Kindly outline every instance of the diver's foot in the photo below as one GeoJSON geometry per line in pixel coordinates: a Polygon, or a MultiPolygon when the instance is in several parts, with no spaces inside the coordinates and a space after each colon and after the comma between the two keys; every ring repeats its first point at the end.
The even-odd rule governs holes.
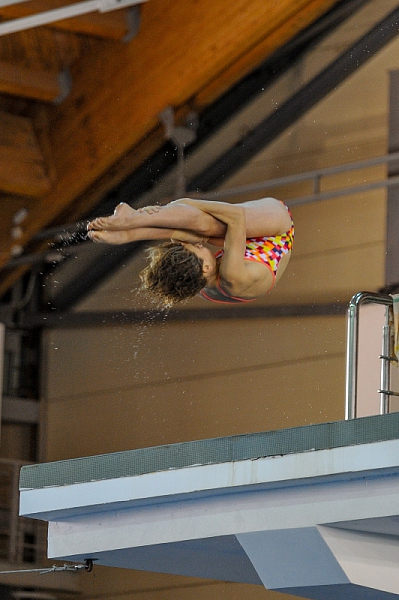
{"type": "Polygon", "coordinates": [[[134,238],[133,231],[121,230],[123,231],[109,231],[103,230],[99,231],[95,230],[88,230],[87,236],[94,242],[99,243],[103,243],[115,245],[120,245],[135,241],[134,238]]]}
{"type": "MultiPolygon", "coordinates": [[[[89,231],[93,230],[98,231],[105,231],[109,234],[109,231],[120,231],[133,228],[136,226],[136,219],[137,211],[127,204],[125,203],[121,203],[117,205],[113,214],[107,217],[99,217],[88,223],[87,229],[89,231]]],[[[111,244],[116,242],[107,242],[111,244]]]]}

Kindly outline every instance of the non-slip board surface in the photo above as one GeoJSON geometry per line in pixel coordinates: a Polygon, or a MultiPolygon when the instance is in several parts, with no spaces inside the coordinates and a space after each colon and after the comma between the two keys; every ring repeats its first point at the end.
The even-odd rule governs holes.
{"type": "Polygon", "coordinates": [[[364,444],[395,439],[399,439],[399,412],[386,415],[380,415],[344,421],[318,424],[280,430],[193,441],[60,461],[25,466],[21,468],[20,481],[20,489],[36,489],[124,477],[128,477],[172,469],[177,469],[197,465],[203,465],[255,459],[267,457],[364,444]]]}

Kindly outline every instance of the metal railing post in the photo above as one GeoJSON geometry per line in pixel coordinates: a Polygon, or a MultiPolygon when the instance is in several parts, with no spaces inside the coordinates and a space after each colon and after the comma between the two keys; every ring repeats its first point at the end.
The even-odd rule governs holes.
{"type": "Polygon", "coordinates": [[[359,294],[356,294],[351,300],[348,307],[347,328],[346,366],[346,394],[345,419],[351,419],[355,418],[356,412],[357,372],[358,352],[358,298],[359,294]]]}
{"type": "MultiPolygon", "coordinates": [[[[345,419],[352,419],[356,417],[357,374],[358,360],[359,308],[361,304],[368,303],[374,303],[388,306],[392,305],[392,296],[368,292],[359,292],[351,298],[348,309],[347,332],[346,365],[346,394],[345,419]]],[[[382,386],[382,390],[389,389],[382,386]]],[[[388,344],[389,342],[389,333],[388,335],[388,344]]],[[[388,352],[387,356],[389,356],[389,347],[388,352]]]]}
{"type": "Polygon", "coordinates": [[[382,349],[381,362],[381,383],[380,396],[381,394],[380,403],[380,414],[388,414],[389,410],[389,400],[390,380],[390,341],[389,313],[388,308],[386,311],[386,323],[383,327],[382,349]]]}

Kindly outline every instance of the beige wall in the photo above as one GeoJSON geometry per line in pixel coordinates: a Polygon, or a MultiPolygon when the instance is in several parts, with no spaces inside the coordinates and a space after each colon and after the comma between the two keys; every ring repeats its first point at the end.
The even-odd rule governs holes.
{"type": "Polygon", "coordinates": [[[266,591],[263,586],[232,583],[142,572],[107,568],[95,568],[92,573],[83,575],[82,580],[86,584],[82,600],[130,600],[134,597],[144,600],[267,600],[295,600],[292,596],[266,591]]]}
{"type": "MultiPolygon", "coordinates": [[[[43,340],[44,363],[43,384],[44,415],[43,460],[54,460],[188,440],[287,427],[344,418],[345,316],[273,319],[246,319],[173,323],[166,315],[162,324],[148,322],[140,325],[48,331],[43,340]]],[[[382,190],[294,208],[293,213],[297,231],[293,258],[278,288],[258,304],[339,302],[347,303],[352,294],[364,289],[375,291],[384,283],[385,221],[385,195],[382,190]]],[[[228,182],[225,187],[384,154],[387,146],[388,70],[399,67],[399,42],[392,43],[228,182]]],[[[136,572],[97,568],[93,575],[82,577],[84,598],[129,599],[138,593],[146,600],[210,600],[223,598],[242,600],[275,599],[281,595],[266,592],[264,588],[136,572]]],[[[80,305],[80,310],[141,308],[146,302],[136,293],[139,262],[134,260],[80,305]]],[[[371,173],[358,173],[325,182],[325,187],[382,176],[384,170],[376,169],[371,173]]],[[[288,199],[288,191],[276,191],[277,196],[288,199]]],[[[290,197],[304,190],[290,188],[290,197]]],[[[203,300],[194,300],[192,306],[201,307],[203,300]]]]}
{"type": "Polygon", "coordinates": [[[169,323],[144,327],[102,328],[47,333],[46,340],[48,347],[48,372],[53,374],[48,386],[47,431],[46,460],[52,460],[204,438],[295,426],[302,424],[344,418],[344,317],[320,318],[241,320],[191,323],[182,325],[169,323]]]}
{"type": "Polygon", "coordinates": [[[117,569],[103,568],[101,577],[94,571],[85,577],[87,588],[82,600],[129,600],[134,597],[144,600],[241,600],[294,600],[293,596],[267,591],[262,586],[241,584],[174,576],[117,569]]]}

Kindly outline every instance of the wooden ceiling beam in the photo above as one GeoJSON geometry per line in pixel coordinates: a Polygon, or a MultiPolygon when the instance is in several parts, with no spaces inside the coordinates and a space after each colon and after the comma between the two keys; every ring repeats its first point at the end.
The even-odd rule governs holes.
{"type": "MultiPolygon", "coordinates": [[[[61,107],[52,134],[58,142],[62,140],[63,153],[58,158],[62,167],[58,172],[66,172],[75,162],[82,176],[76,186],[81,187],[88,178],[94,181],[150,133],[159,123],[159,113],[167,106],[180,107],[195,98],[198,93],[260,44],[277,31],[272,44],[267,47],[262,59],[286,41],[286,35],[279,40],[285,22],[289,22],[291,36],[295,33],[294,26],[297,15],[311,6],[315,18],[334,4],[337,0],[281,0],[277,3],[273,0],[237,0],[233,3],[229,0],[196,0],[172,3],[168,0],[153,0],[143,5],[141,30],[137,38],[124,47],[112,48],[85,57],[74,75],[74,88],[71,95],[61,107]],[[76,148],[76,134],[79,130],[80,145],[76,148]]],[[[259,64],[261,57],[257,56],[253,67],[259,64]]],[[[299,21],[297,32],[304,25],[299,21]]],[[[309,13],[307,22],[313,18],[309,13]]],[[[239,79],[240,72],[234,76],[239,79]]]]}
{"type": "Polygon", "coordinates": [[[137,168],[137,155],[143,162],[147,140],[151,140],[149,147],[164,143],[163,132],[159,125],[159,114],[167,105],[182,109],[198,96],[202,106],[220,93],[216,88],[206,98],[204,91],[221,77],[223,89],[236,81],[247,71],[255,67],[271,53],[333,5],[337,0],[237,0],[186,0],[180,3],[167,0],[151,0],[142,6],[142,21],[139,33],[130,43],[122,46],[108,46],[84,57],[73,72],[74,86],[68,99],[54,111],[50,136],[55,168],[58,176],[51,191],[36,204],[26,221],[22,243],[27,243],[34,233],[47,226],[102,180],[104,190],[104,174],[122,165],[122,170],[137,168]],[[124,161],[124,157],[132,158],[131,162],[124,161]]]}
{"type": "MultiPolygon", "coordinates": [[[[134,26],[131,9],[119,9],[106,13],[94,12],[62,20],[51,24],[51,28],[67,31],[120,41],[130,38],[132,30],[134,26]]],[[[0,17],[7,19],[21,18],[32,14],[32,2],[24,3],[0,7],[0,17]]],[[[65,6],[72,3],[71,0],[35,0],[34,5],[34,14],[65,6]]]]}
{"type": "Polygon", "coordinates": [[[29,68],[10,62],[0,60],[0,93],[12,95],[47,102],[58,103],[65,99],[69,92],[69,76],[67,72],[57,73],[48,71],[29,68]]]}
{"type": "Polygon", "coordinates": [[[51,189],[51,183],[47,174],[46,166],[35,134],[31,120],[25,117],[13,115],[0,111],[0,190],[6,193],[37,198],[42,198],[51,189]]]}
{"type": "MultiPolygon", "coordinates": [[[[278,48],[291,39],[300,31],[308,26],[326,11],[325,5],[318,0],[312,0],[297,13],[277,27],[271,34],[220,73],[195,94],[191,100],[175,112],[175,117],[178,122],[182,120],[193,110],[199,112],[209,105],[274,52],[278,48]]],[[[106,172],[86,191],[82,197],[78,197],[76,202],[68,207],[65,222],[77,221],[97,203],[101,197],[117,185],[144,162],[146,158],[156,152],[164,142],[162,126],[156,128],[126,154],[106,172]]]]}

